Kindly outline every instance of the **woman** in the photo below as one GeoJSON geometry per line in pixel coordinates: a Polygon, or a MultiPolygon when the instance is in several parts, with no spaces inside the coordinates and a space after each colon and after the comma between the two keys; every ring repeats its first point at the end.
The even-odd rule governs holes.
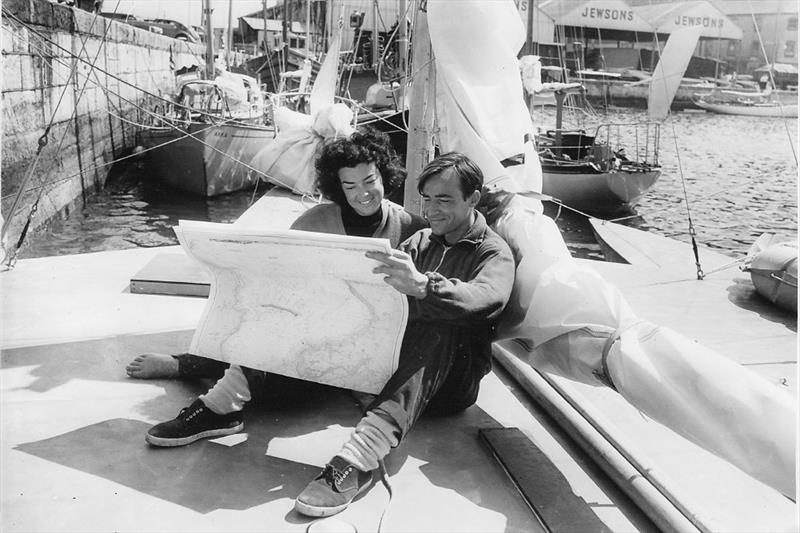
{"type": "MultiPolygon", "coordinates": [[[[315,206],[304,213],[292,224],[291,229],[327,233],[388,239],[393,248],[427,224],[422,218],[404,211],[402,207],[385,198],[403,186],[406,173],[386,134],[364,127],[350,136],[331,140],[323,144],[315,162],[317,176],[316,185],[322,196],[331,202],[315,206]]],[[[158,353],[145,353],[137,356],[125,369],[130,377],[141,379],[178,378],[220,378],[228,367],[227,363],[190,354],[173,355],[158,353]]]]}

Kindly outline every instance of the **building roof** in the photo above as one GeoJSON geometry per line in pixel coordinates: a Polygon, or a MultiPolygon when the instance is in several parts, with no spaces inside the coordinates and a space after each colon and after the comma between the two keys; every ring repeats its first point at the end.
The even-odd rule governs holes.
{"type": "Polygon", "coordinates": [[[703,26],[701,37],[738,40],[742,38],[742,31],[737,25],[713,4],[705,0],[697,0],[675,3],[664,3],[636,6],[632,8],[636,13],[651,24],[656,33],[670,34],[679,29],[694,26],[703,26]]]}
{"type": "Polygon", "coordinates": [[[629,4],[623,0],[546,0],[539,4],[539,9],[550,17],[559,26],[568,26],[616,30],[636,32],[653,32],[652,26],[634,11],[629,4]]]}
{"type": "MultiPolygon", "coordinates": [[[[244,21],[251,29],[258,31],[264,31],[264,19],[256,17],[240,17],[240,20],[244,21]]],[[[267,27],[267,32],[282,32],[283,24],[283,20],[271,19],[266,19],[267,27]]],[[[296,34],[303,34],[306,32],[306,28],[305,24],[297,21],[292,21],[289,31],[296,34]]]]}

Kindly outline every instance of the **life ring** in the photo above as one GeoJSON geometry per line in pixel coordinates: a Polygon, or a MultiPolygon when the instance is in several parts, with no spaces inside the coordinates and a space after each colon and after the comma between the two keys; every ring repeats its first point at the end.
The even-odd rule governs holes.
{"type": "Polygon", "coordinates": [[[797,309],[798,267],[798,248],[794,243],[784,242],[771,245],[754,255],[748,269],[754,286],[759,294],[783,309],[796,313],[797,309]]]}

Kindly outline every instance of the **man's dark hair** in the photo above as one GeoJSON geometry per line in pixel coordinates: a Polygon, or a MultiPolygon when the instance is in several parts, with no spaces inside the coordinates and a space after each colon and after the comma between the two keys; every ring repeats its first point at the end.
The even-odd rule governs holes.
{"type": "Polygon", "coordinates": [[[448,170],[452,170],[458,177],[464,200],[475,191],[481,191],[484,179],[481,169],[470,159],[464,154],[457,152],[448,152],[437,157],[425,166],[418,179],[417,189],[420,194],[422,193],[425,183],[432,177],[448,170]]]}
{"type": "Polygon", "coordinates": [[[344,205],[346,200],[338,173],[341,168],[354,167],[362,163],[374,163],[381,175],[386,197],[403,186],[406,174],[399,157],[394,150],[387,135],[372,128],[362,127],[348,137],[341,137],[323,143],[315,162],[317,176],[316,185],[321,194],[326,198],[340,205],[344,205]]]}

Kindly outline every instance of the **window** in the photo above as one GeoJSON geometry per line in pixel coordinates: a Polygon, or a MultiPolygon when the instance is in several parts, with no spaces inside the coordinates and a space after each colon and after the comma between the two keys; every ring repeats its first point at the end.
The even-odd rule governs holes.
{"type": "Polygon", "coordinates": [[[796,48],[796,41],[786,41],[785,44],[783,53],[784,57],[793,57],[795,56],[796,48]]]}
{"type": "Polygon", "coordinates": [[[798,21],[797,17],[792,17],[788,19],[787,24],[787,30],[797,30],[798,28],[798,21]]]}
{"type": "Polygon", "coordinates": [[[756,55],[760,54],[760,45],[759,41],[755,40],[756,41],[751,41],[750,46],[750,55],[756,55]]]}

